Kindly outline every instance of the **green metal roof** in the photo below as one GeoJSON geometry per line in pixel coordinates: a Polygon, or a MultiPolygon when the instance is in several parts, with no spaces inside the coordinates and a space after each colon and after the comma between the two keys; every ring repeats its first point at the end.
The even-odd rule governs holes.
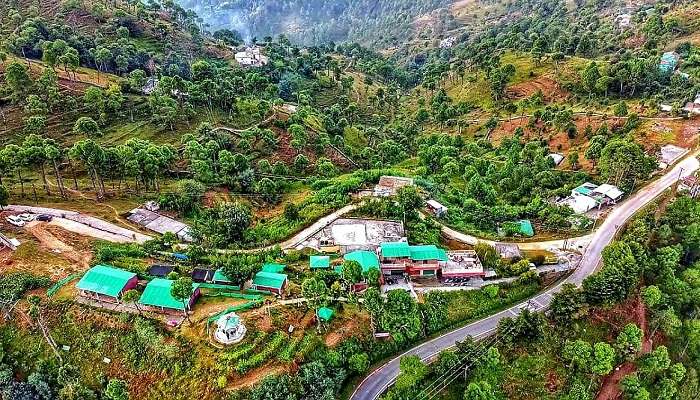
{"type": "MultiPolygon", "coordinates": [[[[365,273],[371,269],[379,269],[379,260],[376,254],[370,251],[355,251],[345,254],[344,259],[347,261],[355,261],[359,263],[362,268],[363,273],[365,273]]],[[[342,273],[342,268],[340,270],[342,273]]]]}
{"type": "Polygon", "coordinates": [[[224,273],[222,269],[217,269],[214,274],[213,279],[214,282],[223,282],[232,283],[232,282],[224,273]]]}
{"type": "Polygon", "coordinates": [[[328,268],[330,265],[330,257],[328,256],[311,256],[310,259],[310,269],[324,268],[328,268]]]}
{"type": "Polygon", "coordinates": [[[574,191],[578,193],[583,195],[587,195],[591,193],[592,191],[591,189],[582,185],[580,186],[575,188],[574,191]]]}
{"type": "Polygon", "coordinates": [[[103,265],[97,265],[89,270],[76,285],[77,289],[88,291],[113,297],[118,297],[121,292],[129,281],[136,276],[136,274],[109,266],[103,265]]]}
{"type": "Polygon", "coordinates": [[[530,237],[534,236],[534,230],[532,225],[530,221],[528,220],[521,220],[519,221],[520,227],[520,233],[526,236],[530,237]]]}
{"type": "Polygon", "coordinates": [[[326,307],[321,307],[317,312],[317,316],[322,320],[327,322],[327,321],[331,320],[335,312],[331,309],[326,307]]]}
{"type": "Polygon", "coordinates": [[[434,245],[417,245],[415,246],[410,246],[410,258],[415,261],[434,260],[443,261],[447,261],[446,251],[439,249],[434,245]]]}
{"type": "Polygon", "coordinates": [[[409,257],[411,252],[408,243],[404,242],[388,242],[380,245],[381,253],[382,257],[396,258],[409,257]]]}
{"type": "Polygon", "coordinates": [[[281,289],[287,279],[287,275],[278,273],[262,271],[256,274],[253,281],[253,285],[258,286],[268,287],[277,289],[281,289]]]}
{"type": "MultiPolygon", "coordinates": [[[[146,305],[179,310],[184,310],[184,306],[183,302],[174,298],[171,294],[171,288],[174,282],[175,281],[160,278],[156,278],[149,282],[144,291],[139,301],[139,303],[146,305]]],[[[193,287],[193,292],[200,286],[196,284],[193,287]]]]}
{"type": "Polygon", "coordinates": [[[265,263],[263,266],[261,271],[265,272],[274,273],[280,273],[285,270],[286,266],[282,264],[274,263],[265,263]]]}

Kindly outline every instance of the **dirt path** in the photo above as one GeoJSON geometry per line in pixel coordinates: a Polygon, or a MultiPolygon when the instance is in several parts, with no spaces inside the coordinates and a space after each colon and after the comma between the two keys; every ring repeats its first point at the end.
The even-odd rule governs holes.
{"type": "MultiPolygon", "coordinates": [[[[604,378],[599,392],[595,400],[616,400],[622,398],[622,393],[620,387],[620,383],[622,379],[636,371],[636,365],[632,362],[627,362],[616,368],[611,374],[604,378]]],[[[642,329],[644,333],[641,354],[648,354],[652,349],[653,342],[650,337],[648,323],[644,306],[641,300],[637,299],[634,311],[634,320],[642,329]]]]}
{"type": "Polygon", "coordinates": [[[55,253],[59,254],[63,257],[85,268],[88,268],[93,255],[88,251],[79,251],[70,245],[62,241],[52,233],[47,230],[46,228],[48,224],[41,222],[34,221],[29,223],[24,228],[33,235],[40,243],[44,247],[55,253]]]}
{"type": "Polygon", "coordinates": [[[226,389],[231,391],[251,387],[257,384],[265,378],[270,376],[277,375],[288,372],[288,368],[284,366],[264,366],[246,374],[242,379],[237,379],[229,386],[226,389]]]}

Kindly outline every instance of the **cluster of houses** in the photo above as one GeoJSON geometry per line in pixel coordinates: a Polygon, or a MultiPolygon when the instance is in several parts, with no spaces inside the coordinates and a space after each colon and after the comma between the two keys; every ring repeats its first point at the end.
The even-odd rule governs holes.
{"type": "MultiPolygon", "coordinates": [[[[137,304],[145,310],[164,313],[190,311],[201,294],[201,289],[219,286],[230,286],[234,288],[233,283],[224,274],[222,270],[211,270],[195,269],[192,274],[194,284],[190,299],[178,300],[171,295],[171,288],[175,281],[164,277],[172,271],[172,267],[159,265],[150,269],[148,273],[154,273],[153,278],[144,285],[143,290],[137,304]]],[[[88,270],[76,285],[80,296],[101,302],[118,303],[126,292],[138,288],[140,283],[137,274],[116,267],[105,265],[97,265],[88,270]]],[[[285,265],[268,263],[264,264],[262,268],[253,278],[250,290],[279,295],[283,295],[288,284],[288,275],[281,273],[285,270],[285,265]]]]}
{"type": "Polygon", "coordinates": [[[615,204],[624,196],[624,192],[614,185],[604,184],[599,186],[589,182],[586,182],[581,185],[573,189],[570,196],[560,201],[559,204],[569,206],[576,214],[583,214],[594,209],[599,209],[604,206],[608,205],[615,204]]]}
{"type": "MultiPolygon", "coordinates": [[[[405,240],[398,241],[382,243],[373,250],[356,250],[343,254],[344,261],[356,261],[361,267],[364,274],[373,269],[379,271],[383,277],[400,276],[441,278],[458,278],[485,277],[485,271],[476,253],[470,250],[448,251],[441,249],[434,245],[411,245],[405,240]]],[[[330,268],[330,257],[325,255],[318,255],[310,257],[310,266],[311,270],[330,268]]],[[[336,272],[342,273],[342,265],[334,267],[336,272]]],[[[355,290],[362,290],[364,285],[360,284],[355,286],[355,290]]]]}

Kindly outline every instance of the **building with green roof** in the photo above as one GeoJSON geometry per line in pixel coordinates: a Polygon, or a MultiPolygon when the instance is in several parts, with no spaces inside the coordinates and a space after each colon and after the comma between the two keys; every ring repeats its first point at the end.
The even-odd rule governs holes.
{"type": "Polygon", "coordinates": [[[414,246],[410,246],[410,257],[412,261],[447,261],[446,251],[438,248],[434,245],[416,245],[414,246]]]}
{"type": "Polygon", "coordinates": [[[260,271],[254,276],[252,288],[255,290],[268,291],[282,296],[288,282],[287,275],[278,273],[264,271],[260,271]]]}
{"type": "Polygon", "coordinates": [[[329,268],[330,266],[330,257],[328,256],[320,256],[316,255],[318,256],[311,256],[310,259],[310,268],[313,269],[322,269],[329,268]]]}
{"type": "Polygon", "coordinates": [[[284,271],[286,267],[286,265],[275,263],[265,263],[263,266],[261,271],[266,272],[274,273],[278,273],[278,274],[284,271]]]}
{"type": "Polygon", "coordinates": [[[389,275],[402,275],[407,273],[412,276],[433,276],[437,274],[441,267],[448,259],[446,251],[434,245],[410,245],[404,242],[396,242],[392,243],[385,243],[380,246],[381,263],[380,265],[383,273],[389,275]]]}
{"type": "Polygon", "coordinates": [[[379,259],[375,252],[359,250],[348,253],[344,255],[344,261],[354,261],[358,263],[362,268],[363,273],[365,273],[372,269],[379,269],[379,259]]]}
{"type": "Polygon", "coordinates": [[[406,258],[410,257],[410,247],[408,243],[404,242],[390,242],[386,243],[382,243],[380,246],[380,253],[383,258],[406,258]]]}
{"type": "Polygon", "coordinates": [[[534,229],[530,220],[525,219],[519,221],[519,227],[520,225],[519,232],[523,235],[529,237],[535,236],[534,235],[534,229]]]}
{"type": "Polygon", "coordinates": [[[220,268],[215,271],[213,276],[212,283],[216,284],[229,285],[233,285],[233,282],[224,274],[223,269],[220,268]]]}
{"type": "Polygon", "coordinates": [[[97,265],[86,272],[76,286],[82,296],[93,298],[100,300],[117,301],[123,293],[136,287],[138,283],[137,274],[105,265],[97,265]]]}
{"type": "Polygon", "coordinates": [[[332,319],[334,315],[334,311],[332,309],[325,307],[321,307],[323,308],[319,308],[316,314],[317,316],[321,321],[328,322],[332,319]]]}
{"type": "MultiPolygon", "coordinates": [[[[139,303],[148,307],[151,309],[163,312],[171,310],[185,311],[185,305],[182,301],[175,299],[171,294],[171,288],[174,282],[173,280],[164,279],[160,278],[156,278],[148,283],[139,301],[139,303]]],[[[200,295],[200,289],[198,284],[193,285],[193,292],[187,304],[187,309],[190,310],[200,295]]]]}

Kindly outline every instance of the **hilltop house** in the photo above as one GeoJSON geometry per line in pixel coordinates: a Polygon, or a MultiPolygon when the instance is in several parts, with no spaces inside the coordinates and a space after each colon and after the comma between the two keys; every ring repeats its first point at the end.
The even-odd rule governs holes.
{"type": "Polygon", "coordinates": [[[449,208],[434,200],[431,199],[426,202],[426,206],[429,211],[437,217],[441,217],[445,215],[449,208]]]}
{"type": "Polygon", "coordinates": [[[137,275],[133,273],[105,265],[97,265],[86,272],[76,286],[81,296],[102,301],[117,302],[123,293],[136,287],[138,283],[137,275]]]}
{"type": "Polygon", "coordinates": [[[269,61],[268,57],[262,54],[260,46],[250,46],[239,52],[234,55],[235,60],[243,67],[261,67],[267,64],[269,61]]]}

